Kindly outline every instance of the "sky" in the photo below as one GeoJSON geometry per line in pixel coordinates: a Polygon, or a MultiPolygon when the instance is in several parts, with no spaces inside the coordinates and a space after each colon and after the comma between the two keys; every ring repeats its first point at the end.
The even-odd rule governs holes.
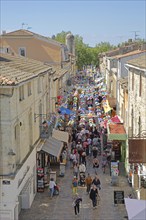
{"type": "Polygon", "coordinates": [[[24,0],[0,0],[0,32],[4,31],[9,32],[21,29],[27,29],[33,32],[47,37],[51,37],[63,31],[67,32],[71,31],[73,35],[78,35],[83,37],[83,42],[88,45],[92,47],[99,43],[104,42],[108,42],[111,44],[116,45],[129,39],[133,39],[137,38],[146,39],[146,0],[101,0],[88,0],[84,1],[80,0],[68,1],[56,0],[52,1],[48,0],[24,0]]]}

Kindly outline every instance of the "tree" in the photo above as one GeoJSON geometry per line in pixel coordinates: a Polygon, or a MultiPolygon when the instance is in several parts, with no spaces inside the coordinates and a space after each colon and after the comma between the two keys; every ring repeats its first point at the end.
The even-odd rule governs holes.
{"type": "MultiPolygon", "coordinates": [[[[108,42],[102,42],[98,44],[94,47],[89,47],[89,45],[84,43],[82,37],[78,35],[75,35],[75,52],[77,61],[76,62],[78,69],[78,70],[82,70],[83,66],[86,65],[92,65],[99,66],[99,53],[105,52],[115,48],[115,47],[108,42]]],[[[66,35],[72,32],[68,31],[69,32],[62,31],[62,32],[57,34],[56,36],[54,35],[53,34],[53,39],[61,43],[65,44],[66,40],[66,35]]]]}
{"type": "Polygon", "coordinates": [[[66,40],[66,36],[69,32],[70,34],[70,31],[67,32],[63,31],[61,33],[57,33],[56,37],[54,34],[53,36],[54,38],[53,39],[63,44],[65,44],[66,40]]]}

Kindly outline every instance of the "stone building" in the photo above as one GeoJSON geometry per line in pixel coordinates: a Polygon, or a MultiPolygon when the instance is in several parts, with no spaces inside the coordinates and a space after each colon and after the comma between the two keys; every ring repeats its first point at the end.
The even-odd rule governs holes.
{"type": "Polygon", "coordinates": [[[131,172],[132,184],[132,185],[136,191],[138,199],[146,199],[146,55],[144,55],[128,61],[126,65],[126,67],[128,70],[128,146],[126,154],[127,164],[128,164],[127,169],[128,172],[131,172]]]}
{"type": "Polygon", "coordinates": [[[1,219],[13,220],[17,220],[20,212],[22,208],[26,209],[30,207],[36,193],[36,149],[42,144],[40,138],[41,134],[40,125],[45,119],[50,117],[49,110],[49,104],[48,100],[49,94],[49,79],[52,69],[49,65],[45,65],[41,62],[19,56],[2,53],[0,55],[0,134],[0,206],[0,215],[1,219]]]}

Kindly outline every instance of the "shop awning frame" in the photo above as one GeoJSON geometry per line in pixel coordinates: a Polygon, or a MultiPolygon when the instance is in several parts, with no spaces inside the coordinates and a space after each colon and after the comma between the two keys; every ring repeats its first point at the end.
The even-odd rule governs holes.
{"type": "Polygon", "coordinates": [[[58,160],[59,158],[63,148],[63,142],[60,141],[52,137],[49,137],[46,141],[42,147],[42,148],[41,150],[53,156],[57,157],[58,160]]]}
{"type": "Polygon", "coordinates": [[[123,141],[127,140],[127,136],[126,132],[120,133],[119,132],[117,128],[117,131],[111,132],[110,127],[110,125],[116,125],[118,129],[118,124],[122,129],[123,127],[124,132],[125,130],[124,125],[121,123],[108,123],[107,126],[108,136],[108,140],[118,140],[123,141]]]}
{"type": "Polygon", "coordinates": [[[60,141],[62,141],[68,143],[69,139],[69,133],[67,132],[54,129],[53,128],[52,137],[60,141]]]}

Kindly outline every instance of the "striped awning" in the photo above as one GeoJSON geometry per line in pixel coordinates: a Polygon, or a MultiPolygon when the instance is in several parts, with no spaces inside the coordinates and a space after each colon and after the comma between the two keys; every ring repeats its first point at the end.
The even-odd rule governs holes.
{"type": "Polygon", "coordinates": [[[67,132],[62,131],[54,129],[53,128],[52,137],[60,141],[62,141],[68,143],[69,139],[69,133],[67,132]]]}
{"type": "Polygon", "coordinates": [[[57,159],[59,159],[63,146],[63,142],[60,141],[52,137],[49,137],[46,141],[42,147],[42,148],[41,150],[53,156],[57,157],[57,159]]]}
{"type": "Polygon", "coordinates": [[[123,123],[109,123],[111,124],[107,124],[108,138],[108,140],[126,140],[127,138],[127,136],[123,123]]]}

